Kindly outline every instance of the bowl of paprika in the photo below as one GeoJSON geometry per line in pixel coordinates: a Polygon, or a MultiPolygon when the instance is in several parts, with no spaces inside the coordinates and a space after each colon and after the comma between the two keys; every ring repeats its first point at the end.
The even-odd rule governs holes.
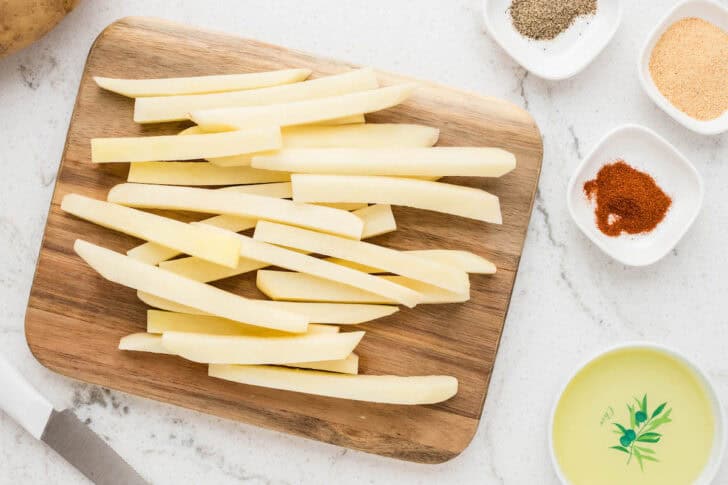
{"type": "Polygon", "coordinates": [[[583,233],[606,253],[626,266],[645,266],[657,262],[674,248],[696,219],[703,202],[703,183],[694,166],[667,141],[651,130],[637,125],[624,125],[607,134],[581,163],[572,177],[567,190],[567,205],[574,220],[583,233]]]}

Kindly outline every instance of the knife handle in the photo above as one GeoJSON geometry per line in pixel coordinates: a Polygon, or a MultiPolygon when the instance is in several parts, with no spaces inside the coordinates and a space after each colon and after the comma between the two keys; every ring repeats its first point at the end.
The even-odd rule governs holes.
{"type": "Polygon", "coordinates": [[[0,408],[37,439],[40,439],[53,410],[53,405],[43,396],[12,366],[0,355],[0,408]]]}

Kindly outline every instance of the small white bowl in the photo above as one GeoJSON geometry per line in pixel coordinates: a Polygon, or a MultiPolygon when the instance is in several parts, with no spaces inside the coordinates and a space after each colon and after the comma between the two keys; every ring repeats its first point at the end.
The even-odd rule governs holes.
{"type": "Polygon", "coordinates": [[[569,377],[563,385],[552,407],[549,421],[548,438],[551,460],[556,474],[562,485],[571,485],[563,473],[556,457],[553,441],[553,428],[556,411],[559,403],[567,387],[580,371],[593,361],[611,352],[624,349],[649,349],[665,353],[678,360],[691,369],[703,384],[711,402],[715,421],[715,431],[711,456],[701,474],[692,485],[710,485],[720,468],[726,447],[726,415],[713,383],[704,371],[697,365],[680,352],[662,345],[648,342],[627,342],[609,348],[595,355],[581,364],[569,377]]]}
{"type": "Polygon", "coordinates": [[[659,90],[655,84],[649,71],[649,63],[652,52],[656,44],[667,29],[674,23],[684,18],[694,17],[701,18],[714,24],[728,32],[728,9],[714,2],[705,0],[688,0],[679,4],[663,18],[649,36],[640,54],[638,70],[641,83],[648,96],[662,109],[674,119],[692,131],[705,135],[714,135],[728,131],[728,111],[716,119],[708,121],[703,121],[693,118],[676,108],[659,90]]]}
{"type": "Polygon", "coordinates": [[[561,80],[569,78],[580,72],[600,53],[613,37],[621,21],[622,7],[620,0],[599,1],[596,14],[590,17],[578,17],[573,25],[554,39],[546,41],[539,41],[527,38],[519,33],[513,25],[509,10],[512,0],[483,0],[483,10],[485,27],[494,40],[519,64],[535,75],[548,80],[561,80]]]}
{"type": "Polygon", "coordinates": [[[703,201],[703,184],[700,176],[692,164],[669,143],[650,129],[636,125],[623,125],[607,134],[581,163],[570,180],[567,190],[567,205],[573,219],[584,234],[606,253],[623,264],[631,266],[645,266],[655,263],[671,251],[687,231],[697,217],[703,201]],[[672,199],[672,204],[663,221],[651,232],[639,235],[623,235],[612,237],[603,234],[596,225],[593,203],[587,198],[583,191],[584,183],[595,178],[602,166],[622,158],[629,165],[652,176],[656,182],[672,199]]]}

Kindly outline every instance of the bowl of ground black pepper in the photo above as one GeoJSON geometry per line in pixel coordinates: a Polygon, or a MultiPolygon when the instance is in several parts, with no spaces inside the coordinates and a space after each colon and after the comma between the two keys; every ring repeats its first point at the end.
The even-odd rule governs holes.
{"type": "Polygon", "coordinates": [[[613,37],[621,21],[622,9],[621,0],[483,0],[485,28],[493,39],[517,62],[533,74],[549,80],[559,80],[571,77],[585,68],[600,53],[613,37]]]}
{"type": "Polygon", "coordinates": [[[660,107],[677,121],[695,132],[708,135],[719,134],[728,131],[728,9],[714,2],[706,0],[689,0],[678,5],[665,16],[648,38],[639,58],[639,72],[642,85],[648,95],[660,107]]]}
{"type": "Polygon", "coordinates": [[[645,266],[655,263],[671,252],[694,222],[702,206],[703,194],[703,183],[694,166],[667,141],[649,129],[636,125],[625,125],[609,133],[580,164],[570,181],[567,192],[567,205],[574,220],[583,233],[601,249],[618,261],[628,266],[645,266]]]}

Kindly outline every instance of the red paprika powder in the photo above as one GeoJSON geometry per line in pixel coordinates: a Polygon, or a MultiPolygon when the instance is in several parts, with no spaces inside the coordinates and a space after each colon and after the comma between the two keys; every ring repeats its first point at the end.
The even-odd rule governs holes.
{"type": "Polygon", "coordinates": [[[637,170],[621,160],[612,163],[605,165],[599,170],[596,178],[585,183],[583,189],[587,197],[595,203],[595,213],[597,226],[606,236],[616,237],[622,233],[633,234],[647,233],[653,230],[664,218],[673,200],[660,188],[649,174],[637,170]]]}

